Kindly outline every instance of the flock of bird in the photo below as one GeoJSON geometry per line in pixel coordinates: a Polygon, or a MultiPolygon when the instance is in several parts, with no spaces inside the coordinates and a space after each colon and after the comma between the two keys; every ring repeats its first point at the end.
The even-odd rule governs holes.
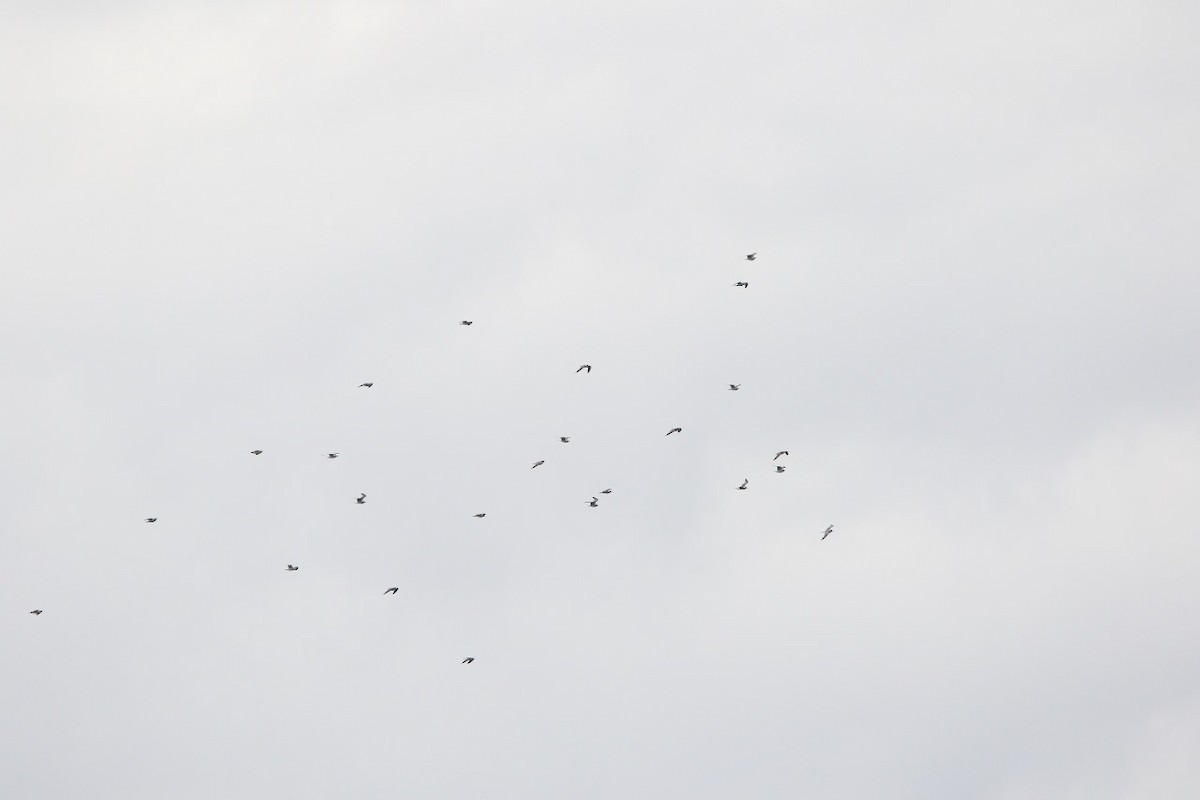
{"type": "MultiPolygon", "coordinates": [[[[591,364],[584,363],[575,370],[576,374],[581,373],[590,374],[593,368],[591,364]]],[[[592,509],[598,507],[600,501],[596,495],[583,502],[592,509]]],[[[361,492],[354,502],[359,505],[365,505],[367,494],[361,492]]],[[[825,539],[834,531],[834,525],[830,524],[823,532],[821,540],[825,539]]],[[[389,587],[384,591],[384,595],[396,595],[401,587],[389,587]]],[[[735,489],[744,491],[748,489],[750,479],[746,478],[735,489]]],[[[777,461],[780,457],[790,455],[786,449],[776,452],[772,461],[777,461]]],[[[673,427],[666,432],[666,436],[683,432],[682,427],[673,427]]],[[[341,455],[337,452],[325,453],[325,459],[336,459],[341,455]]],[[[289,572],[299,571],[300,567],[292,564],[287,564],[285,570],[289,572]]],[[[737,288],[748,288],[748,281],[738,281],[733,286],[737,288]]],[[[745,256],[745,260],[751,262],[756,261],[757,253],[750,253],[745,256]]],[[[374,382],[369,381],[359,384],[358,388],[373,388],[374,382]]],[[[785,472],[787,465],[775,465],[776,474],[785,472]]],[[[742,385],[730,383],[728,391],[739,391],[742,385]]],[[[44,614],[44,609],[38,608],[28,612],[34,616],[44,614]]],[[[530,469],[535,469],[547,463],[544,459],[535,462],[530,469]]],[[[144,523],[156,523],[159,517],[145,517],[144,523]]],[[[261,449],[250,450],[250,455],[259,456],[265,452],[261,449]]],[[[475,658],[468,655],[461,663],[469,664],[474,662],[475,658]]],[[[463,320],[458,323],[462,326],[471,326],[474,320],[463,320]]],[[[560,443],[570,443],[570,436],[559,436],[560,443]]],[[[601,490],[600,494],[607,495],[612,493],[612,488],[601,490]]],[[[485,518],[487,513],[475,513],[474,518],[485,518]]]]}

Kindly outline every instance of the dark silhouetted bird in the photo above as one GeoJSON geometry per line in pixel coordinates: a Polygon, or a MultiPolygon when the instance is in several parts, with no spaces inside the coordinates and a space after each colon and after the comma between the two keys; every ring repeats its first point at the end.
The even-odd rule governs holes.
{"type": "Polygon", "coordinates": [[[370,388],[373,386],[373,382],[366,382],[359,385],[359,388],[370,388]]]}
{"type": "Polygon", "coordinates": [[[390,593],[395,595],[398,591],[398,587],[392,587],[387,589],[384,593],[385,595],[390,593]]]}
{"type": "Polygon", "coordinates": [[[43,613],[43,609],[35,609],[33,610],[28,613],[35,615],[39,615],[43,613]]]}
{"type": "Polygon", "coordinates": [[[734,391],[736,391],[740,389],[740,384],[729,384],[729,390],[734,391]]]}
{"type": "Polygon", "coordinates": [[[741,281],[743,282],[736,282],[734,285],[735,287],[748,288],[748,282],[741,281]]]}
{"type": "Polygon", "coordinates": [[[775,469],[776,473],[782,473],[786,470],[785,466],[779,465],[781,466],[776,466],[775,469]]]}
{"type": "Polygon", "coordinates": [[[736,489],[743,490],[747,489],[748,485],[748,478],[744,479],[743,483],[739,486],[736,489]]]}
{"type": "Polygon", "coordinates": [[[462,662],[463,664],[467,664],[471,663],[476,659],[473,657],[466,657],[462,662]]]}
{"type": "Polygon", "coordinates": [[[825,530],[823,534],[822,539],[823,540],[831,533],[833,532],[834,527],[831,523],[825,530]]]}
{"type": "Polygon", "coordinates": [[[473,324],[473,321],[469,320],[462,320],[459,324],[463,326],[469,326],[473,324]]]}
{"type": "Polygon", "coordinates": [[[152,523],[156,522],[158,518],[154,517],[150,518],[145,518],[145,522],[148,523],[152,523]]]}
{"type": "Polygon", "coordinates": [[[289,564],[286,567],[286,571],[298,571],[300,567],[289,564]]]}
{"type": "Polygon", "coordinates": [[[785,451],[778,451],[775,455],[773,459],[774,460],[778,459],[781,455],[790,455],[788,451],[784,450],[785,451]]]}
{"type": "Polygon", "coordinates": [[[334,459],[338,458],[340,454],[338,453],[329,453],[325,455],[329,459],[334,459]]]}
{"type": "Polygon", "coordinates": [[[571,438],[566,436],[562,436],[558,438],[560,438],[560,442],[565,443],[569,443],[570,439],[571,438]]]}
{"type": "Polygon", "coordinates": [[[546,462],[543,460],[539,460],[532,465],[531,469],[536,468],[544,464],[546,462]]]}
{"type": "Polygon", "coordinates": [[[756,258],[756,253],[746,254],[745,259],[748,261],[754,261],[756,258]]]}
{"type": "Polygon", "coordinates": [[[355,499],[357,504],[365,504],[366,493],[361,493],[359,497],[355,499]]]}
{"type": "Polygon", "coordinates": [[[252,449],[251,454],[258,456],[256,455],[260,455],[265,451],[259,450],[253,450],[252,449]]]}
{"type": "Polygon", "coordinates": [[[476,518],[484,518],[486,515],[486,513],[478,513],[473,516],[476,518]]]}
{"type": "Polygon", "coordinates": [[[602,490],[600,493],[604,494],[608,494],[612,493],[612,488],[607,488],[609,489],[602,490]]]}
{"type": "Polygon", "coordinates": [[[586,370],[589,374],[592,368],[590,364],[582,364],[576,371],[577,373],[586,370]]]}
{"type": "Polygon", "coordinates": [[[668,436],[674,433],[677,433],[682,431],[682,427],[676,427],[666,432],[668,436]]]}
{"type": "Polygon", "coordinates": [[[584,501],[591,507],[598,507],[598,498],[594,496],[590,501],[584,501]]]}

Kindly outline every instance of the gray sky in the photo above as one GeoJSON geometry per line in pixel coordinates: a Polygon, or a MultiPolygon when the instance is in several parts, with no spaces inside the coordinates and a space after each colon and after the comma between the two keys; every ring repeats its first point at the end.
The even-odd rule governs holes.
{"type": "Polygon", "coordinates": [[[19,798],[798,798],[1174,800],[1200,791],[1200,542],[1200,356],[1196,52],[1200,12],[1188,3],[768,3],[272,3],[9,3],[0,29],[0,407],[5,421],[0,476],[0,796],[19,798]]]}

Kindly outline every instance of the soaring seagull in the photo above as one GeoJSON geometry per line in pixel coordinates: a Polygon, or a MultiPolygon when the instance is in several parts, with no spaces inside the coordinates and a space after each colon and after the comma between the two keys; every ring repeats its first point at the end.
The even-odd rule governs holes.
{"type": "Polygon", "coordinates": [[[782,473],[786,470],[786,466],[780,465],[775,467],[776,474],[777,473],[782,473]]]}
{"type": "Polygon", "coordinates": [[[576,373],[586,370],[589,374],[592,368],[590,364],[582,364],[576,371],[576,373]]]}
{"type": "Polygon", "coordinates": [[[33,610],[28,613],[35,615],[39,615],[43,613],[43,609],[35,609],[33,610]]]}
{"type": "Polygon", "coordinates": [[[289,564],[286,567],[286,571],[298,571],[300,567],[289,564]]]}
{"type": "Polygon", "coordinates": [[[462,320],[459,324],[463,326],[469,326],[473,324],[473,320],[462,320]]]}
{"type": "Polygon", "coordinates": [[[743,281],[739,281],[734,284],[735,287],[748,288],[748,282],[743,281]]]}
{"type": "Polygon", "coordinates": [[[594,496],[590,501],[584,501],[591,507],[598,507],[598,498],[594,496]]]}
{"type": "Polygon", "coordinates": [[[748,478],[744,479],[743,483],[739,486],[736,489],[743,490],[747,489],[748,485],[748,478]]]}
{"type": "Polygon", "coordinates": [[[790,455],[788,451],[784,450],[785,451],[778,451],[775,455],[773,459],[773,460],[777,460],[781,455],[790,455]]]}
{"type": "Polygon", "coordinates": [[[833,532],[834,526],[831,524],[826,528],[822,537],[823,541],[829,534],[833,532]]]}
{"type": "Polygon", "coordinates": [[[395,595],[398,591],[398,587],[392,587],[385,590],[384,594],[386,595],[390,593],[395,595]]]}
{"type": "Polygon", "coordinates": [[[339,453],[329,453],[325,455],[329,459],[335,459],[339,457],[339,453]]]}
{"type": "Polygon", "coordinates": [[[156,522],[158,518],[156,517],[153,517],[149,518],[145,518],[145,522],[148,523],[152,523],[156,522]]]}
{"type": "Polygon", "coordinates": [[[370,388],[373,386],[373,382],[366,382],[359,385],[359,388],[370,388]]]}
{"type": "Polygon", "coordinates": [[[532,465],[531,469],[536,468],[544,464],[546,462],[543,460],[539,460],[532,465]]]}
{"type": "Polygon", "coordinates": [[[565,443],[569,443],[570,439],[570,437],[566,436],[562,436],[558,438],[560,438],[560,442],[565,443]]]}
{"type": "Polygon", "coordinates": [[[681,432],[683,428],[679,427],[675,427],[668,431],[666,435],[668,436],[674,433],[681,432]]]}
{"type": "Polygon", "coordinates": [[[609,489],[602,490],[600,493],[604,494],[608,494],[612,493],[612,488],[607,488],[609,489]]]}
{"type": "Polygon", "coordinates": [[[744,257],[748,261],[754,261],[756,258],[756,252],[754,253],[748,254],[744,257]]]}
{"type": "Polygon", "coordinates": [[[476,659],[473,657],[466,657],[462,662],[463,664],[467,664],[471,663],[476,659]]]}
{"type": "Polygon", "coordinates": [[[476,518],[484,518],[486,515],[486,513],[478,513],[473,515],[476,518]]]}
{"type": "Polygon", "coordinates": [[[257,456],[257,455],[261,455],[264,451],[261,450],[261,449],[258,449],[250,451],[250,453],[257,456]]]}
{"type": "Polygon", "coordinates": [[[365,504],[366,493],[361,493],[359,497],[355,499],[357,504],[365,504]]]}
{"type": "Polygon", "coordinates": [[[729,390],[734,391],[736,391],[740,389],[740,384],[729,384],[729,390]]]}

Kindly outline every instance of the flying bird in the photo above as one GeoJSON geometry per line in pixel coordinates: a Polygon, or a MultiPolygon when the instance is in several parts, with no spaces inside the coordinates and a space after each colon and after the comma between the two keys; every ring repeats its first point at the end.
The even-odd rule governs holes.
{"type": "Polygon", "coordinates": [[[359,385],[359,388],[370,388],[373,386],[373,382],[366,382],[359,385]]]}
{"type": "Polygon", "coordinates": [[[260,450],[261,449],[258,449],[250,451],[250,453],[257,456],[257,455],[261,455],[264,451],[260,450]]]}
{"type": "Polygon", "coordinates": [[[544,460],[540,460],[536,462],[535,462],[531,468],[531,469],[536,468],[544,464],[545,462],[544,460]]]}
{"type": "Polygon", "coordinates": [[[300,567],[289,564],[288,564],[286,568],[286,571],[298,571],[300,567]]]}
{"type": "Polygon", "coordinates": [[[786,470],[785,466],[780,465],[775,467],[776,474],[777,473],[782,473],[786,470]]]}
{"type": "Polygon", "coordinates": [[[834,526],[831,524],[826,528],[822,537],[823,541],[829,534],[833,532],[834,526]]]}
{"type": "Polygon", "coordinates": [[[589,374],[592,368],[590,364],[582,364],[576,371],[576,373],[586,370],[589,374]]]}
{"type": "Polygon", "coordinates": [[[473,321],[469,320],[462,320],[459,324],[463,326],[469,326],[473,324],[473,321]]]}
{"type": "Polygon", "coordinates": [[[590,501],[584,501],[591,507],[598,507],[598,498],[594,496],[590,501]]]}
{"type": "Polygon", "coordinates": [[[366,493],[361,493],[359,497],[355,499],[357,504],[365,504],[366,493]]]}
{"type": "Polygon", "coordinates": [[[754,261],[756,258],[756,252],[754,253],[748,254],[744,257],[748,261],[754,261]]]}
{"type": "Polygon", "coordinates": [[[560,442],[565,443],[569,443],[570,439],[570,437],[566,436],[562,436],[558,438],[560,438],[560,442]]]}
{"type": "Polygon", "coordinates": [[[734,391],[736,391],[740,389],[740,384],[729,384],[729,390],[734,391]]]}
{"type": "Polygon", "coordinates": [[[395,595],[398,591],[398,587],[392,587],[385,590],[384,594],[386,595],[390,593],[395,595]]]}
{"type": "Polygon", "coordinates": [[[600,493],[604,494],[608,494],[612,493],[612,488],[607,488],[609,489],[602,490],[600,493]]]}
{"type": "Polygon", "coordinates": [[[154,517],[150,518],[145,518],[145,522],[148,523],[152,523],[156,522],[158,518],[154,517]]]}
{"type": "Polygon", "coordinates": [[[473,515],[476,518],[484,518],[486,515],[486,513],[478,513],[473,515]]]}
{"type": "Polygon", "coordinates": [[[466,657],[462,662],[463,664],[467,664],[471,663],[476,659],[473,657],[466,657]]]}
{"type": "Polygon", "coordinates": [[[743,483],[739,486],[736,489],[743,490],[747,489],[748,485],[748,478],[744,479],[743,483]]]}
{"type": "Polygon", "coordinates": [[[39,615],[43,613],[43,609],[35,609],[33,610],[28,613],[35,615],[39,615]]]}
{"type": "Polygon", "coordinates": [[[683,428],[679,427],[675,427],[667,432],[668,436],[674,433],[681,432],[683,428]]]}
{"type": "Polygon", "coordinates": [[[329,453],[325,455],[329,459],[335,459],[339,457],[339,453],[329,453]]]}
{"type": "Polygon", "coordinates": [[[774,460],[778,459],[781,455],[790,455],[788,451],[784,450],[785,451],[778,451],[775,455],[773,459],[774,460]]]}
{"type": "Polygon", "coordinates": [[[734,285],[735,287],[748,288],[748,282],[740,281],[741,282],[736,282],[734,285]]]}

